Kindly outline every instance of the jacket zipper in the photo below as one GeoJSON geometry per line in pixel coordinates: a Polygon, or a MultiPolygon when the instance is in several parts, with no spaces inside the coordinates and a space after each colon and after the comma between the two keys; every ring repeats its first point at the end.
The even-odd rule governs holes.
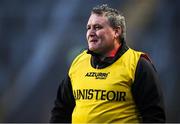
{"type": "Polygon", "coordinates": [[[98,69],[98,67],[100,66],[96,65],[96,69],[98,69]]]}

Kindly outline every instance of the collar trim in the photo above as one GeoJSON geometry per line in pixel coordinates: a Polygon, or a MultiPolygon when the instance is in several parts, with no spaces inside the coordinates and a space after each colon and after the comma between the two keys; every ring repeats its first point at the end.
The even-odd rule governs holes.
{"type": "Polygon", "coordinates": [[[113,57],[106,57],[102,62],[99,57],[100,55],[96,53],[93,53],[95,52],[89,50],[88,48],[87,53],[87,54],[91,54],[91,65],[93,68],[100,69],[104,68],[112,64],[122,56],[129,48],[124,41],[123,43],[122,41],[122,44],[118,50],[115,56],[113,57]]]}

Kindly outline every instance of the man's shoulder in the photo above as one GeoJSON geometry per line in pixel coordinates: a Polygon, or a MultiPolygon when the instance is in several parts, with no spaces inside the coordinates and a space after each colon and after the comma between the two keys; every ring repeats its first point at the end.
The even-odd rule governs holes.
{"type": "Polygon", "coordinates": [[[79,59],[87,55],[87,50],[82,50],[75,58],[74,60],[79,59]]]}
{"type": "Polygon", "coordinates": [[[75,58],[72,63],[72,65],[73,65],[78,62],[88,58],[88,57],[91,55],[87,54],[87,50],[84,50],[80,52],[75,58]]]}

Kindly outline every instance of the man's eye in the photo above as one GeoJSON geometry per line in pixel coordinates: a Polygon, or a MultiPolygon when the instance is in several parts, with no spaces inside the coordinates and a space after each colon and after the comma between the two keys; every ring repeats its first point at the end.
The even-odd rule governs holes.
{"type": "Polygon", "coordinates": [[[89,30],[91,28],[89,26],[85,29],[89,30]]]}
{"type": "Polygon", "coordinates": [[[98,26],[93,27],[96,29],[94,30],[98,30],[101,29],[101,28],[102,27],[98,26]]]}

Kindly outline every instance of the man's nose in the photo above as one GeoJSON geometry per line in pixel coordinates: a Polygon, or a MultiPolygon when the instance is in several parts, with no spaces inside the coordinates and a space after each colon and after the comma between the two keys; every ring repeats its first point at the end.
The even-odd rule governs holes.
{"type": "Polygon", "coordinates": [[[94,29],[90,29],[89,33],[89,37],[90,35],[91,37],[96,35],[96,33],[94,29]]]}

